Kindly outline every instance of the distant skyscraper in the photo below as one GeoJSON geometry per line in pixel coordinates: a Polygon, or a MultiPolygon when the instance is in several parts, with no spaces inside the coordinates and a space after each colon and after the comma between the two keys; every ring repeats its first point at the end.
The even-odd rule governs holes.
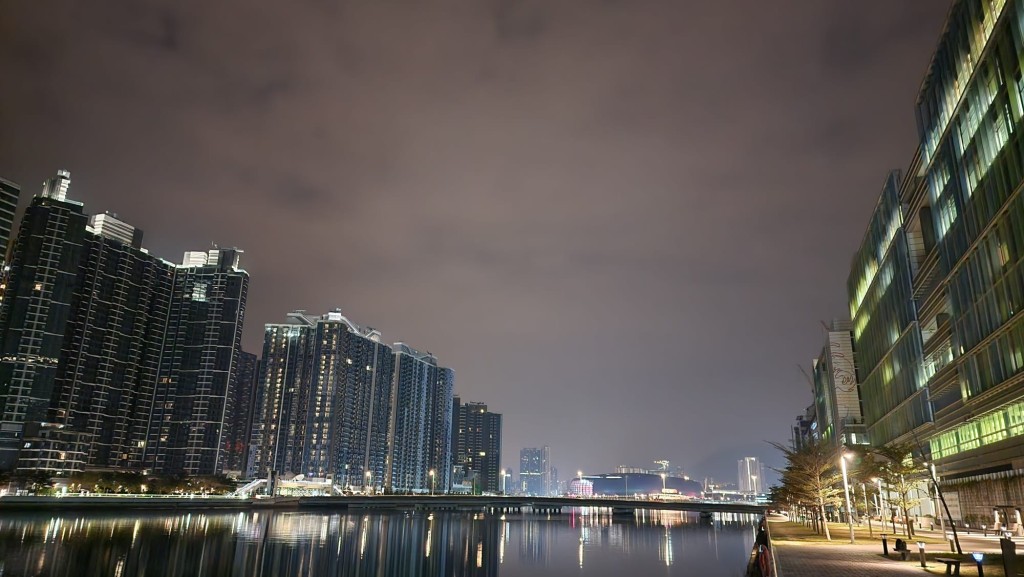
{"type": "Polygon", "coordinates": [[[9,245],[14,229],[14,220],[20,194],[20,186],[10,181],[0,178],[0,259],[5,259],[8,251],[9,245]]]}
{"type": "Polygon", "coordinates": [[[740,493],[755,494],[759,494],[763,492],[762,488],[764,480],[763,470],[762,466],[756,457],[746,457],[738,461],[738,488],[740,493]]]}
{"type": "Polygon", "coordinates": [[[489,412],[484,403],[470,403],[462,404],[460,398],[456,396],[453,402],[452,436],[453,442],[453,468],[457,469],[466,484],[473,483],[477,491],[498,493],[500,490],[501,435],[502,415],[489,412]]]}
{"type": "Polygon", "coordinates": [[[547,445],[541,448],[525,448],[520,451],[520,488],[523,493],[546,496],[552,491],[551,485],[550,449],[547,445]]]}
{"type": "Polygon", "coordinates": [[[142,233],[110,215],[91,224],[81,204],[67,199],[70,175],[64,170],[48,182],[27,209],[12,254],[9,277],[0,316],[3,357],[0,361],[0,469],[24,468],[66,472],[87,468],[149,469],[159,472],[210,474],[219,470],[218,458],[225,434],[226,382],[239,344],[248,276],[237,267],[237,251],[210,251],[210,257],[224,264],[199,270],[176,266],[141,249],[142,233]],[[157,432],[162,426],[181,433],[182,441],[174,446],[169,434],[157,432]],[[176,451],[177,459],[164,458],[168,450],[176,451]],[[193,380],[189,374],[207,375],[193,380]]]}

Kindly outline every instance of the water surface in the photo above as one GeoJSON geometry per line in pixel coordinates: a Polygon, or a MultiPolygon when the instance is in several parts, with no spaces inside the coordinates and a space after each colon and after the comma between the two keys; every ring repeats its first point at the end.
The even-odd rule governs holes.
{"type": "Polygon", "coordinates": [[[636,516],[612,517],[607,510],[581,509],[557,515],[408,512],[404,513],[312,512],[172,513],[98,514],[94,513],[6,514],[0,517],[0,574],[4,577],[41,576],[151,577],[402,576],[467,576],[540,577],[569,575],[586,577],[668,575],[711,577],[741,576],[755,535],[752,516],[723,515],[710,522],[691,514],[675,512],[640,512],[636,516]]]}

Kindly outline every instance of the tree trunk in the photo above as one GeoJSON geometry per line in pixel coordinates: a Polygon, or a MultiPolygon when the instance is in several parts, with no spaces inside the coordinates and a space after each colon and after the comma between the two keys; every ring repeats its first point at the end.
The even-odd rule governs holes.
{"type": "Polygon", "coordinates": [[[826,538],[826,540],[831,541],[831,538],[825,513],[824,505],[823,501],[819,500],[819,508],[822,522],[822,526],[824,530],[824,534],[826,538]]]}
{"type": "MultiPolygon", "coordinates": [[[[904,514],[904,519],[906,531],[907,536],[909,541],[913,539],[913,532],[914,534],[912,523],[909,517],[909,511],[907,507],[903,505],[902,509],[904,514]]],[[[904,503],[906,503],[906,499],[904,499],[904,503]]]]}

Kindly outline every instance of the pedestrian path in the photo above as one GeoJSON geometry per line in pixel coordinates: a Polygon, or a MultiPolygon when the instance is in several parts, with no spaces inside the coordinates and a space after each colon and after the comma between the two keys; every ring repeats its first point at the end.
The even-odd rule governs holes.
{"type": "Polygon", "coordinates": [[[838,543],[834,544],[776,541],[773,548],[779,577],[820,577],[827,576],[850,577],[887,577],[905,575],[914,575],[921,576],[922,572],[916,555],[912,554],[908,561],[883,558],[878,549],[878,543],[860,544],[838,543]]]}

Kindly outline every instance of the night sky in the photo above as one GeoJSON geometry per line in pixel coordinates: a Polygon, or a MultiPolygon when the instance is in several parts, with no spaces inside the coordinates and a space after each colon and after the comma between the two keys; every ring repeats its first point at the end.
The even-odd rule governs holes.
{"type": "Polygon", "coordinates": [[[264,322],[281,322],[295,308],[318,314],[336,306],[354,321],[380,329],[385,338],[430,351],[456,370],[456,392],[504,414],[504,465],[517,470],[520,447],[549,444],[562,478],[667,458],[692,474],[736,482],[736,458],[756,454],[780,462],[765,440],[786,441],[793,420],[812,399],[798,363],[807,369],[825,341],[821,322],[847,313],[845,278],[888,169],[906,167],[917,143],[913,104],[950,4],[937,0],[836,2],[573,0],[138,2],[68,2],[0,2],[0,175],[23,185],[23,204],[60,167],[72,171],[71,195],[92,213],[110,210],[145,231],[148,250],[171,260],[214,243],[244,248],[243,265],[251,275],[244,348],[260,353],[264,322]]]}

